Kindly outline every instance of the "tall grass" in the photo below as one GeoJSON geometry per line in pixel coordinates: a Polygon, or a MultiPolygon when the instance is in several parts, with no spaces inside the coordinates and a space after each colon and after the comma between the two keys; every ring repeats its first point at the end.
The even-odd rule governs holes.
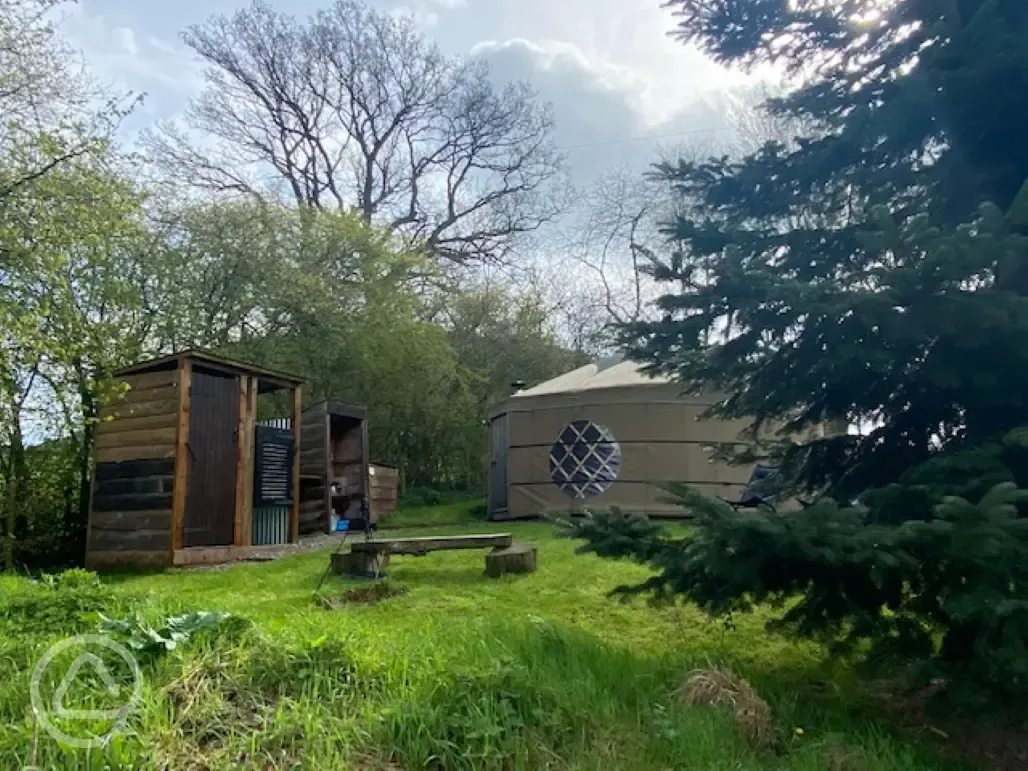
{"type": "MultiPolygon", "coordinates": [[[[99,603],[118,613],[139,612],[151,621],[185,609],[227,610],[237,619],[144,664],[144,697],[125,734],[92,755],[65,750],[44,735],[36,739],[35,764],[46,769],[503,769],[695,769],[813,771],[958,769],[848,706],[845,667],[823,668],[816,650],[764,637],[759,619],[743,619],[734,631],[713,624],[690,608],[656,609],[609,600],[607,590],[638,575],[638,567],[573,556],[571,543],[552,539],[546,526],[518,526],[517,537],[539,545],[539,573],[493,581],[482,576],[481,553],[447,553],[395,560],[388,581],[409,591],[374,604],[324,609],[311,599],[327,554],[305,554],[264,565],[240,565],[229,569],[117,577],[103,586],[64,592],[18,580],[0,579],[0,661],[6,675],[0,686],[0,769],[22,769],[32,757],[33,729],[28,702],[28,677],[34,662],[50,642],[89,626],[88,612],[99,603]],[[672,694],[686,672],[713,661],[739,669],[771,705],[778,741],[775,751],[751,748],[727,712],[683,706],[672,694]],[[804,684],[831,676],[841,683],[839,692],[815,692],[804,684]]],[[[350,584],[331,578],[325,592],[342,592],[350,584]]]]}

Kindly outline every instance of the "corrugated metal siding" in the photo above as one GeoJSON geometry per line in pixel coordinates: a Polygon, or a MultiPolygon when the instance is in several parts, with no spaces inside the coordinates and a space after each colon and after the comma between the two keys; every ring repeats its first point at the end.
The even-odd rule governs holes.
{"type": "MultiPolygon", "coordinates": [[[[252,545],[257,546],[273,545],[288,543],[289,539],[289,529],[290,507],[283,506],[254,507],[252,522],[252,545]]],[[[291,418],[278,418],[260,421],[256,425],[286,430],[290,430],[292,426],[291,418]]]]}
{"type": "Polygon", "coordinates": [[[261,546],[287,543],[289,538],[289,523],[290,509],[286,507],[267,507],[254,509],[252,524],[252,545],[261,546]]]}

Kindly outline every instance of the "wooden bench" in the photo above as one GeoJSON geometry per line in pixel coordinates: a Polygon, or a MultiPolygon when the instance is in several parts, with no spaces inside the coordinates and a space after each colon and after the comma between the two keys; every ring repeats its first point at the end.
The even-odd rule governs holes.
{"type": "Polygon", "coordinates": [[[535,547],[513,544],[513,536],[509,533],[492,534],[422,537],[359,541],[353,543],[349,552],[333,554],[331,566],[334,573],[342,575],[378,576],[387,565],[391,555],[403,555],[422,556],[437,551],[489,548],[493,550],[487,557],[487,571],[489,575],[501,575],[506,572],[530,572],[535,569],[535,547]]]}

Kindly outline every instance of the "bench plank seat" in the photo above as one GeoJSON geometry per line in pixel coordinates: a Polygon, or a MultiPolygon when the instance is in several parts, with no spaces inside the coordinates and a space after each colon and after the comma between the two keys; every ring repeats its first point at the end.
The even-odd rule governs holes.
{"type": "Polygon", "coordinates": [[[420,537],[367,541],[359,541],[351,543],[351,551],[360,553],[394,555],[422,555],[436,551],[487,548],[507,548],[513,544],[513,536],[509,533],[496,534],[420,537]]]}

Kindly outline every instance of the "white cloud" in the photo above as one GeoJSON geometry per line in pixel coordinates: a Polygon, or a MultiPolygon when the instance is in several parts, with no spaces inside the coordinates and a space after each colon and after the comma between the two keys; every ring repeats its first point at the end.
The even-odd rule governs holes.
{"type": "Polygon", "coordinates": [[[185,47],[152,34],[140,35],[131,27],[114,23],[106,16],[93,13],[89,4],[79,4],[63,14],[60,23],[60,29],[83,53],[88,67],[101,82],[107,83],[120,90],[130,90],[136,93],[168,90],[177,93],[175,109],[181,106],[182,98],[195,92],[202,83],[202,72],[185,47]]]}
{"type": "Polygon", "coordinates": [[[637,68],[591,57],[579,46],[567,41],[544,40],[536,41],[517,38],[503,41],[482,41],[472,47],[472,54],[490,62],[496,81],[527,80],[538,90],[541,98],[552,105],[556,126],[555,143],[567,152],[576,184],[585,186],[601,172],[614,166],[626,166],[642,170],[657,159],[660,147],[689,137],[703,138],[706,143],[725,131],[726,125],[719,92],[696,91],[682,94],[661,112],[651,111],[647,97],[653,81],[637,68]]]}
{"type": "Polygon", "coordinates": [[[126,27],[117,27],[112,30],[112,34],[118,45],[125,52],[133,56],[138,55],[138,48],[133,30],[126,27]]]}
{"type": "Polygon", "coordinates": [[[433,28],[437,27],[440,21],[440,12],[444,13],[462,7],[466,0],[406,0],[408,1],[390,8],[388,12],[395,16],[401,15],[411,17],[417,26],[430,34],[433,28]]]}

